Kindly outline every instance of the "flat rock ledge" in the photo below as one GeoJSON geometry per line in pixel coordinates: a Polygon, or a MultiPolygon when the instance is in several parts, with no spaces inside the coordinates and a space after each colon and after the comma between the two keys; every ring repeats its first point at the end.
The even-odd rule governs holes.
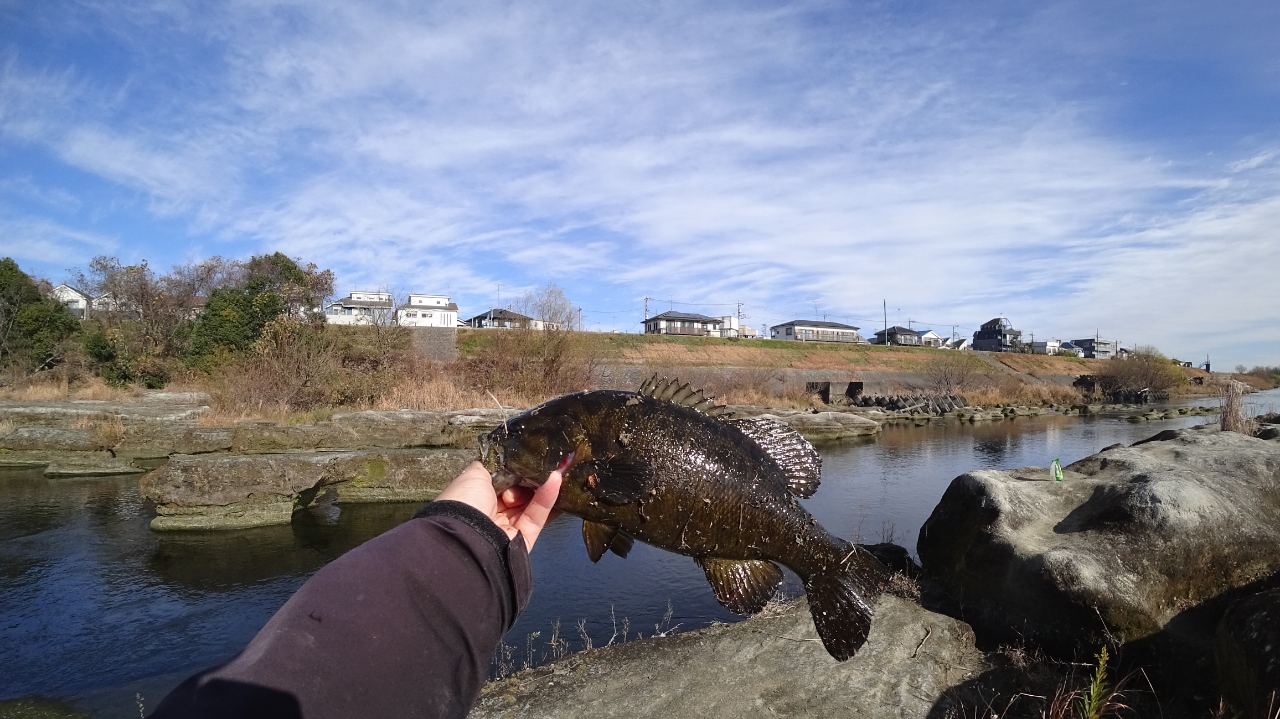
{"type": "Polygon", "coordinates": [[[163,466],[142,477],[138,484],[143,497],[155,503],[157,515],[150,524],[153,530],[235,529],[289,523],[294,512],[321,502],[348,503],[396,501],[425,501],[434,498],[475,456],[471,449],[386,449],[375,450],[263,454],[174,456],[163,466]]]}
{"type": "Polygon", "coordinates": [[[926,578],[941,586],[956,614],[1003,641],[1029,640],[1062,652],[1100,645],[1105,639],[1189,642],[1204,647],[1222,610],[1214,606],[1230,599],[1233,592],[1255,591],[1280,573],[1280,443],[1204,427],[1165,431],[1130,447],[1111,447],[1065,468],[1063,482],[1054,482],[1045,468],[970,472],[954,480],[921,530],[917,546],[926,578]]]}
{"type": "Polygon", "coordinates": [[[587,651],[487,684],[471,719],[646,717],[670,719],[709,719],[751,716],[901,718],[940,716],[948,709],[947,690],[980,674],[988,667],[981,652],[975,649],[973,631],[963,622],[925,610],[913,602],[886,594],[880,601],[867,644],[847,663],[833,661],[817,638],[804,599],[785,604],[778,612],[730,625],[717,625],[697,631],[587,651]]]}
{"type": "Polygon", "coordinates": [[[729,409],[735,417],[760,417],[774,420],[787,425],[811,441],[828,441],[873,435],[881,431],[881,423],[850,411],[811,411],[777,408],[770,408],[741,405],[731,405],[729,409]]]}

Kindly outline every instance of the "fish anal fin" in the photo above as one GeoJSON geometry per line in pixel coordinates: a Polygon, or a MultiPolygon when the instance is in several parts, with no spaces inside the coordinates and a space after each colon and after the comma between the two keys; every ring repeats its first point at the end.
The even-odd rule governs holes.
{"type": "Polygon", "coordinates": [[[821,478],[821,457],[815,448],[795,430],[775,420],[763,417],[724,420],[744,433],[772,457],[786,475],[789,492],[803,499],[812,496],[817,489],[821,478]]]}
{"type": "Polygon", "coordinates": [[[588,520],[583,520],[582,529],[583,538],[591,561],[595,564],[611,546],[620,533],[619,528],[588,520]]]}
{"type": "Polygon", "coordinates": [[[650,465],[644,461],[618,456],[595,459],[578,465],[574,471],[585,475],[579,480],[584,482],[589,492],[598,500],[606,504],[617,506],[630,503],[641,499],[648,493],[653,475],[650,465]]]}
{"type": "Polygon", "coordinates": [[[708,557],[696,560],[704,571],[718,601],[726,608],[739,615],[752,615],[761,611],[774,594],[783,581],[782,571],[773,563],[760,560],[734,560],[708,557]]]}
{"type": "Polygon", "coordinates": [[[628,534],[619,530],[615,535],[609,546],[609,550],[616,555],[622,558],[626,558],[634,545],[634,539],[628,534]]]}

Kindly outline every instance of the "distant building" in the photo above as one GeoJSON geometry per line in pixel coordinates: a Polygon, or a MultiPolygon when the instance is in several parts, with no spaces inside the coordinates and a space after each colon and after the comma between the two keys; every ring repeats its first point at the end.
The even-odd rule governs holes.
{"type": "Polygon", "coordinates": [[[1076,355],[1075,356],[1083,358],[1085,354],[1084,350],[1071,341],[1062,341],[1059,345],[1058,352],[1070,352],[1076,355]]]}
{"type": "Polygon", "coordinates": [[[972,350],[970,338],[954,337],[949,339],[944,339],[940,349],[961,350],[972,350]]]}
{"type": "Polygon", "coordinates": [[[771,338],[777,340],[835,342],[863,344],[868,342],[858,334],[858,327],[832,322],[813,320],[798,320],[800,319],[770,327],[771,338]]]}
{"type": "Polygon", "coordinates": [[[1059,350],[1061,343],[1059,340],[1053,339],[1054,340],[1039,341],[1030,343],[1034,354],[1051,355],[1055,355],[1059,350]]]}
{"type": "Polygon", "coordinates": [[[457,324],[458,306],[450,301],[450,297],[445,295],[409,294],[406,303],[397,308],[396,315],[397,325],[413,327],[438,327],[455,328],[457,324]]]}
{"type": "Polygon", "coordinates": [[[944,341],[944,339],[930,328],[929,330],[916,331],[920,339],[920,346],[936,348],[941,348],[944,341]]]}
{"type": "Polygon", "coordinates": [[[880,345],[913,346],[921,346],[921,340],[919,332],[900,326],[893,326],[875,333],[874,337],[870,343],[880,345]]]}
{"type": "Polygon", "coordinates": [[[86,319],[91,313],[93,298],[88,294],[80,290],[65,284],[61,284],[51,290],[51,295],[70,310],[73,315],[79,319],[86,319]]]}
{"type": "Polygon", "coordinates": [[[486,312],[475,316],[465,321],[466,325],[474,328],[485,329],[525,329],[540,330],[547,329],[556,330],[560,329],[560,323],[546,322],[532,318],[508,309],[494,308],[486,312]]]}
{"type": "Polygon", "coordinates": [[[694,313],[688,313],[668,311],[644,320],[645,334],[660,334],[720,337],[724,319],[710,317],[694,313]]]}
{"type": "Polygon", "coordinates": [[[348,296],[333,302],[326,308],[325,314],[327,323],[338,325],[368,325],[378,323],[390,323],[395,311],[392,294],[388,292],[364,291],[353,291],[348,296]]]}
{"type": "Polygon", "coordinates": [[[973,349],[978,351],[1007,352],[1015,351],[1021,347],[1021,331],[1012,328],[1011,323],[1003,317],[997,317],[981,325],[981,329],[973,334],[973,349]]]}
{"type": "Polygon", "coordinates": [[[1118,348],[1118,342],[1114,340],[1109,340],[1094,338],[1072,340],[1075,345],[1082,349],[1086,358],[1101,359],[1110,359],[1116,356],[1118,348]]]}

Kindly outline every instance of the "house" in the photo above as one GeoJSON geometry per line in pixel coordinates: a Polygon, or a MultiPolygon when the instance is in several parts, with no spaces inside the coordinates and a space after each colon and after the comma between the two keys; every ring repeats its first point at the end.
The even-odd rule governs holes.
{"type": "Polygon", "coordinates": [[[883,345],[912,346],[921,346],[921,340],[920,334],[913,330],[899,326],[893,326],[875,333],[874,337],[871,341],[871,344],[883,345]]]}
{"type": "Polygon", "coordinates": [[[941,349],[960,350],[968,350],[972,349],[971,344],[971,340],[967,338],[954,337],[949,339],[944,339],[941,349]]]}
{"type": "Polygon", "coordinates": [[[1075,345],[1082,349],[1086,358],[1101,359],[1112,359],[1117,353],[1118,345],[1118,341],[1094,338],[1072,340],[1075,345]]]}
{"type": "Polygon", "coordinates": [[[453,328],[457,326],[458,306],[450,301],[450,297],[445,295],[417,294],[409,294],[406,302],[396,309],[396,321],[399,326],[420,327],[438,327],[453,328]]]}
{"type": "Polygon", "coordinates": [[[355,325],[388,324],[392,321],[395,310],[392,294],[388,292],[360,291],[353,291],[349,295],[330,304],[325,311],[326,320],[329,324],[342,325],[355,325]]]}
{"type": "Polygon", "coordinates": [[[644,320],[645,334],[654,334],[685,335],[696,336],[721,336],[721,329],[723,325],[723,318],[715,318],[693,313],[688,313],[668,311],[644,320]]]}
{"type": "Polygon", "coordinates": [[[1084,350],[1071,341],[1062,341],[1059,345],[1058,352],[1069,352],[1075,354],[1075,356],[1083,358],[1085,355],[1084,350]]]}
{"type": "Polygon", "coordinates": [[[66,284],[61,284],[51,290],[51,295],[70,310],[73,315],[79,319],[86,319],[91,313],[93,298],[88,294],[66,284]]]}
{"type": "Polygon", "coordinates": [[[838,342],[846,343],[867,344],[866,340],[858,334],[858,327],[833,322],[813,320],[797,320],[770,327],[771,338],[777,340],[838,342]]]}
{"type": "Polygon", "coordinates": [[[1034,354],[1051,355],[1056,355],[1059,350],[1061,344],[1060,340],[1052,339],[1051,340],[1031,342],[1032,351],[1034,354]]]}
{"type": "Polygon", "coordinates": [[[1003,317],[996,317],[981,325],[980,330],[973,334],[973,349],[980,351],[1003,352],[1017,351],[1021,346],[1021,331],[1012,328],[1011,323],[1003,317]]]}
{"type": "Polygon", "coordinates": [[[920,339],[920,345],[926,347],[941,348],[944,341],[942,337],[932,330],[916,331],[920,339]]]}
{"type": "Polygon", "coordinates": [[[486,312],[466,320],[465,324],[470,327],[484,329],[510,329],[557,330],[561,328],[559,323],[538,320],[513,311],[508,309],[494,308],[486,312]]]}

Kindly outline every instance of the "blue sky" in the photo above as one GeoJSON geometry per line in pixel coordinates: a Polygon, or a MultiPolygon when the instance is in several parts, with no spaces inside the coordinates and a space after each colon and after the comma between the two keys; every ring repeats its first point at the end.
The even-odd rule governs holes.
{"type": "Polygon", "coordinates": [[[874,330],[887,300],[890,321],[968,330],[1001,313],[1038,338],[1104,335],[1217,366],[1280,362],[1280,4],[1171,2],[561,3],[92,0],[0,1],[0,253],[57,282],[98,253],[162,267],[193,258],[280,250],[336,270],[339,291],[378,287],[452,294],[467,316],[533,286],[555,281],[583,308],[589,328],[637,331],[646,294],[653,308],[729,314],[740,301],[753,327],[817,314],[874,330]]]}

